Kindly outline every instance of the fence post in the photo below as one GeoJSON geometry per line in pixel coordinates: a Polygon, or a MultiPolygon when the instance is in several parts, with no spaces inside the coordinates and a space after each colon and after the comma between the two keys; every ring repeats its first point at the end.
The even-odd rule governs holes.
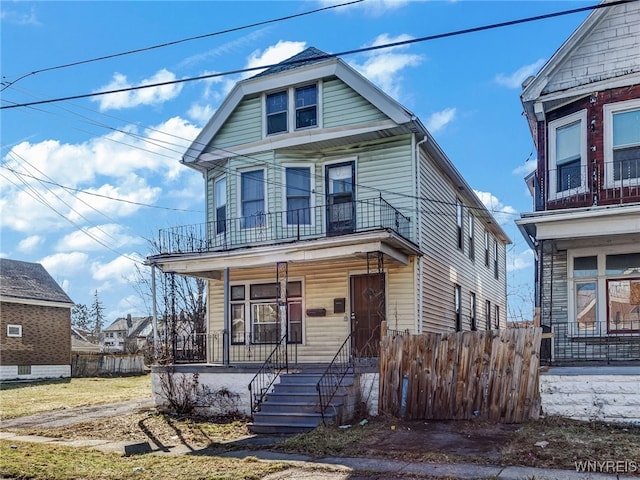
{"type": "Polygon", "coordinates": [[[380,340],[384,339],[386,337],[387,333],[387,321],[385,320],[381,322],[380,335],[380,340]]]}

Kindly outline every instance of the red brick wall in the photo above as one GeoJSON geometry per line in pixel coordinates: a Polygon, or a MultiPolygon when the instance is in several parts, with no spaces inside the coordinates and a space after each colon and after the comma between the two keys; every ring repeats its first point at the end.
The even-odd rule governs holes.
{"type": "Polygon", "coordinates": [[[593,185],[589,185],[590,193],[586,196],[582,194],[555,201],[547,201],[547,210],[566,208],[585,207],[593,205],[593,193],[598,193],[598,205],[618,204],[622,203],[640,202],[640,194],[637,188],[623,190],[622,195],[614,189],[607,189],[603,188],[605,182],[604,157],[604,105],[633,99],[640,98],[640,85],[631,86],[597,92],[546,114],[546,121],[538,122],[538,174],[541,180],[545,178],[545,172],[547,164],[547,154],[548,124],[553,121],[584,109],[587,109],[587,134],[588,164],[592,173],[595,171],[596,175],[593,185]],[[596,120],[593,128],[588,127],[592,120],[596,120]],[[595,147],[595,151],[592,151],[591,146],[595,147]]]}
{"type": "Polygon", "coordinates": [[[0,364],[5,365],[71,365],[71,341],[70,308],[37,306],[5,302],[0,302],[0,364]],[[22,338],[7,337],[7,324],[22,325],[22,338]]]}

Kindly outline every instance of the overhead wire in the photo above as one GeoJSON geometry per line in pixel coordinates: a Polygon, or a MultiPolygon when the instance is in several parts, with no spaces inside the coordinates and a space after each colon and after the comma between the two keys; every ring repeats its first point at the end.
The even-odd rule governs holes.
{"type": "Polygon", "coordinates": [[[218,31],[154,45],[88,59],[50,67],[43,68],[23,74],[15,80],[10,82],[2,82],[4,85],[0,92],[13,85],[24,78],[41,73],[80,65],[119,57],[144,52],[175,45],[187,42],[235,32],[247,29],[310,15],[324,11],[355,4],[363,2],[365,0],[355,0],[344,3],[332,5],[300,13],[262,21],[218,31]]]}
{"type": "Polygon", "coordinates": [[[115,89],[43,100],[33,102],[15,103],[11,105],[0,105],[0,110],[17,108],[93,97],[159,87],[209,79],[236,74],[253,72],[278,66],[293,65],[330,58],[339,57],[408,45],[428,41],[473,33],[531,22],[588,11],[615,6],[640,0],[616,0],[616,1],[529,17],[486,25],[399,41],[342,51],[337,53],[320,55],[301,59],[293,59],[275,64],[249,67],[197,76],[127,87],[115,89]]]}

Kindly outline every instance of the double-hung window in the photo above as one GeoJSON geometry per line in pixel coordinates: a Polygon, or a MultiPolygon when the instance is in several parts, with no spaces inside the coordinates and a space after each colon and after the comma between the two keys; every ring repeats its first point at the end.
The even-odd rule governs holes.
{"type": "Polygon", "coordinates": [[[311,225],[311,171],[309,167],[288,167],[285,169],[286,181],[286,219],[287,225],[311,225]]]}
{"type": "Polygon", "coordinates": [[[241,209],[242,215],[241,224],[241,228],[255,228],[265,226],[266,221],[265,214],[265,197],[264,170],[260,169],[241,173],[241,209]]]}
{"type": "Polygon", "coordinates": [[[313,84],[293,87],[265,95],[265,106],[264,104],[266,126],[265,131],[266,135],[271,135],[285,133],[292,131],[293,129],[298,130],[310,128],[318,126],[319,119],[318,88],[318,84],[313,84]]]}
{"type": "Polygon", "coordinates": [[[226,232],[226,210],[227,186],[226,177],[221,177],[214,182],[215,215],[216,229],[216,234],[221,234],[226,232]]]}
{"type": "Polygon", "coordinates": [[[586,173],[587,159],[586,134],[586,109],[576,113],[549,123],[549,176],[548,181],[549,187],[548,194],[550,200],[586,191],[587,187],[587,177],[586,173]]]}
{"type": "Polygon", "coordinates": [[[469,253],[469,257],[473,262],[475,258],[475,247],[474,242],[475,244],[474,233],[474,216],[470,213],[468,217],[468,233],[469,253]]]}
{"type": "Polygon", "coordinates": [[[268,135],[286,132],[288,131],[288,93],[286,90],[279,92],[273,93],[266,96],[266,110],[267,132],[268,135]]]}
{"type": "Polygon", "coordinates": [[[296,121],[296,129],[300,129],[314,127],[317,125],[317,88],[315,84],[297,88],[295,89],[296,121]]]}
{"type": "Polygon", "coordinates": [[[640,100],[635,100],[605,105],[604,109],[605,117],[605,166],[607,185],[611,187],[616,186],[637,185],[640,178],[640,100]]]}

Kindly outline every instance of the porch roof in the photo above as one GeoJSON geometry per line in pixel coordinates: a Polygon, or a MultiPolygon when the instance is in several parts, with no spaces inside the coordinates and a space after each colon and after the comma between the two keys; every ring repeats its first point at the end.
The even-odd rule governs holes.
{"type": "Polygon", "coordinates": [[[278,262],[302,263],[359,258],[366,258],[367,253],[381,252],[392,260],[402,265],[408,265],[412,255],[421,255],[419,247],[393,231],[380,230],[283,244],[257,246],[232,250],[186,254],[163,254],[149,257],[148,262],[166,272],[210,278],[221,278],[221,272],[226,268],[252,268],[271,265],[278,262]]]}

